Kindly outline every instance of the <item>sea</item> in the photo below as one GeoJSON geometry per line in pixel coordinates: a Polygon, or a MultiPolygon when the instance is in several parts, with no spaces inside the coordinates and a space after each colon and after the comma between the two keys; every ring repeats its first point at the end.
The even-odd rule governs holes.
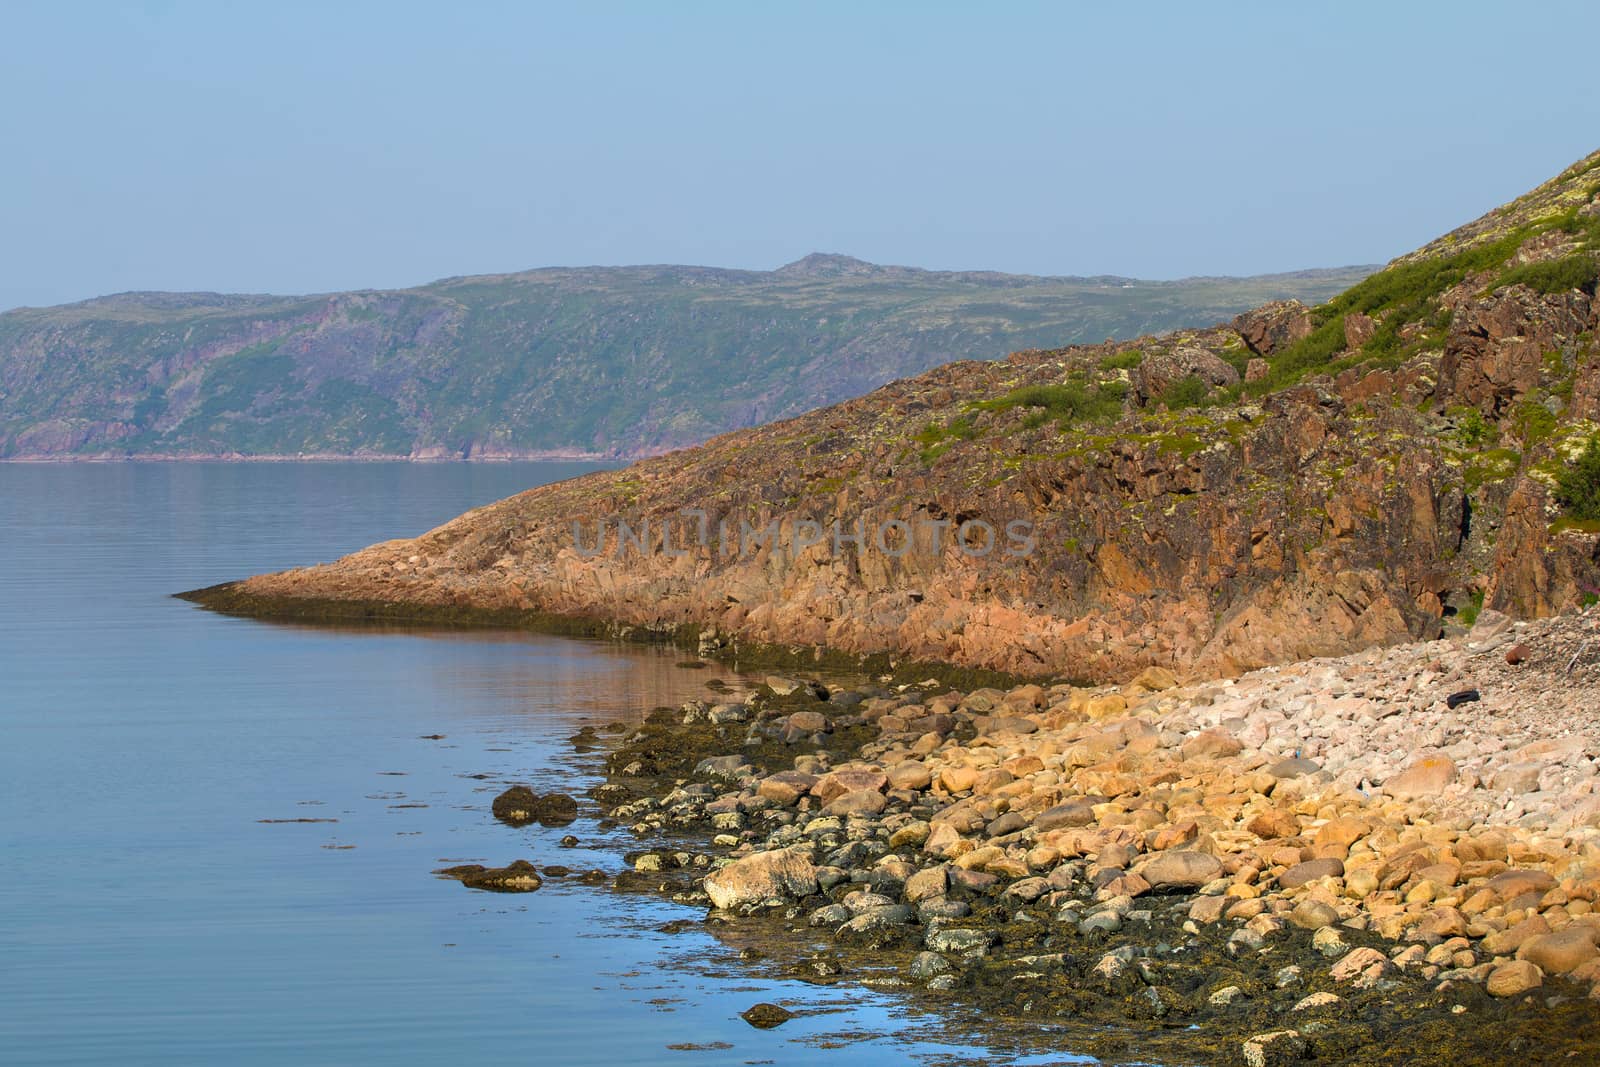
{"type": "Polygon", "coordinates": [[[509,631],[392,627],[313,627],[222,617],[170,594],[264,571],[330,560],[375,541],[419,534],[474,506],[594,468],[576,463],[192,463],[0,464],[0,1064],[640,1064],[1081,1062],[1069,1053],[1013,1053],[942,1025],[888,991],[787,979],[704,924],[704,910],[553,876],[534,894],[481,893],[432,873],[443,865],[515,861],[617,872],[626,842],[596,824],[589,806],[571,827],[510,829],[489,817],[492,796],[514,782],[582,797],[597,771],[568,741],[581,726],[636,720],[653,707],[706,695],[708,680],[742,681],[725,666],[685,666],[683,651],[509,631]],[[752,1028],[739,1013],[764,1000],[787,1006],[797,1016],[771,1031],[752,1028]]]}

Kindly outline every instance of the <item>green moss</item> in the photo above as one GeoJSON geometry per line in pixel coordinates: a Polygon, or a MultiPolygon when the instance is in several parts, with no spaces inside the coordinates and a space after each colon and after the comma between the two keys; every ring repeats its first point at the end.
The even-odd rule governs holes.
{"type": "Polygon", "coordinates": [[[1464,488],[1469,492],[1474,492],[1484,485],[1503,481],[1516,473],[1521,463],[1521,454],[1511,449],[1493,449],[1475,456],[1467,465],[1463,473],[1464,488]]]}
{"type": "Polygon", "coordinates": [[[972,440],[979,436],[980,432],[976,427],[970,414],[959,415],[945,426],[931,421],[913,439],[923,446],[920,456],[924,464],[930,464],[939,458],[959,441],[972,440]]]}
{"type": "Polygon", "coordinates": [[[1525,449],[1530,448],[1550,438],[1554,433],[1558,423],[1557,417],[1539,401],[1527,398],[1515,408],[1511,419],[1514,432],[1521,441],[1525,449]]]}
{"type": "Polygon", "coordinates": [[[1102,358],[1099,363],[1100,368],[1104,370],[1127,370],[1135,368],[1143,361],[1143,351],[1136,349],[1130,349],[1102,358]]]}
{"type": "Polygon", "coordinates": [[[1157,437],[1155,442],[1159,451],[1163,453],[1174,453],[1180,455],[1186,459],[1208,447],[1208,442],[1194,434],[1164,434],[1157,437]]]}

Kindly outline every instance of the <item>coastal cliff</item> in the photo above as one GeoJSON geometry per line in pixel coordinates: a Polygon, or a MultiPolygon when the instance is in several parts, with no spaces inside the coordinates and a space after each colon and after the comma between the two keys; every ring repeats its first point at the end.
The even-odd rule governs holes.
{"type": "Polygon", "coordinates": [[[1270,664],[1438,635],[1488,606],[1526,617],[1569,610],[1600,596],[1600,524],[1582,501],[1600,427],[1600,307],[1594,294],[1600,253],[1600,152],[1531,192],[1392,264],[1319,307],[1278,301],[1219,326],[1099,345],[1019,352],[1004,361],[951,363],[826,409],[599,474],[539,488],[467,514],[415,539],[385,542],[326,565],[266,575],[190,595],[217,608],[267,615],[604,619],[634,626],[698,631],[703,647],[753,642],[928,659],[1025,675],[1113,679],[1156,664],[1189,676],[1231,674],[1270,664]]]}

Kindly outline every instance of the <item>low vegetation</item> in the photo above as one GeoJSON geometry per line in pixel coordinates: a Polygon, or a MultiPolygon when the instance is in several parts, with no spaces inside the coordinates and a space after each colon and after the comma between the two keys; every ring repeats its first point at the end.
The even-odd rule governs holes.
{"type": "Polygon", "coordinates": [[[1030,429],[1054,420],[1063,429],[1080,424],[1108,421],[1122,415],[1127,392],[1127,384],[1119,381],[1090,384],[1080,376],[1075,376],[1062,383],[1020,387],[1001,397],[972,405],[977,410],[1006,411],[1018,408],[1032,409],[1023,424],[1030,429]]]}
{"type": "Polygon", "coordinates": [[[1555,496],[1568,518],[1586,522],[1600,521],[1600,435],[1589,440],[1583,452],[1558,474],[1555,496]]]}

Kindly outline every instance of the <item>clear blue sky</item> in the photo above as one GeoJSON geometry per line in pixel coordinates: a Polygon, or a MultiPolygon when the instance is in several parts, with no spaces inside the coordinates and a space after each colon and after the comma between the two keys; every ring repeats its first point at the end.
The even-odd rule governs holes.
{"type": "Polygon", "coordinates": [[[132,288],[296,292],[419,284],[443,276],[559,265],[679,262],[768,269],[816,250],[926,267],[1154,277],[1272,271],[1385,260],[1519,193],[1600,145],[1600,96],[1593,83],[1595,12],[1591,3],[1076,4],[1072,3],[563,3],[88,3],[8,1],[0,15],[0,308],[56,303],[132,288]]]}

